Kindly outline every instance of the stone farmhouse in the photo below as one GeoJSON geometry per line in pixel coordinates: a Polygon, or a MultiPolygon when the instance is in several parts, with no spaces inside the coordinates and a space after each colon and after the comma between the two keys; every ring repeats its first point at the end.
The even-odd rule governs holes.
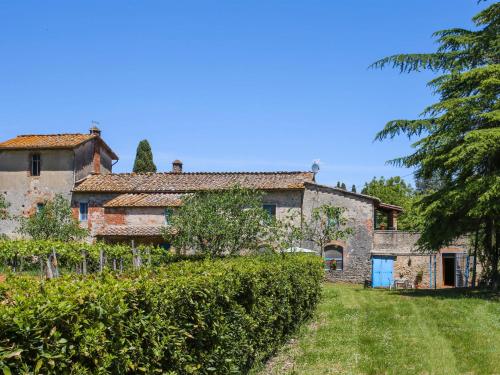
{"type": "MultiPolygon", "coordinates": [[[[335,241],[325,246],[324,255],[328,260],[335,260],[336,269],[328,272],[331,279],[359,283],[370,283],[377,287],[388,287],[397,279],[406,279],[423,287],[463,286],[471,281],[467,274],[470,263],[465,242],[445,249],[433,255],[423,255],[415,251],[415,244],[419,234],[397,231],[397,217],[402,208],[381,202],[378,198],[351,192],[317,183],[314,172],[184,172],[182,162],[174,161],[170,172],[141,174],[112,172],[113,165],[118,161],[118,157],[102,138],[99,128],[92,127],[88,134],[21,135],[0,143],[0,191],[10,204],[9,211],[14,216],[33,214],[56,194],[62,194],[71,201],[75,217],[90,231],[90,240],[163,244],[160,229],[167,224],[172,209],[182,204],[182,195],[198,191],[227,188],[236,185],[265,191],[264,208],[278,218],[283,218],[292,210],[307,220],[311,215],[312,209],[323,204],[330,204],[346,208],[345,215],[354,231],[347,241],[335,241]],[[388,228],[381,229],[375,221],[376,210],[387,215],[388,228]]],[[[16,238],[16,220],[2,220],[0,224],[0,233],[16,238]]],[[[311,243],[303,246],[312,249],[311,243]]]]}

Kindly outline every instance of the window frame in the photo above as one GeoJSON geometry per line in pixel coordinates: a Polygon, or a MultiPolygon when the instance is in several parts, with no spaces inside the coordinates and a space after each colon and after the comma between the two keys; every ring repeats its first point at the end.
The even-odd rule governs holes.
{"type": "Polygon", "coordinates": [[[344,258],[344,247],[339,245],[327,245],[324,250],[324,254],[325,268],[328,271],[342,271],[345,269],[344,258]],[[333,251],[331,250],[339,251],[340,253],[340,258],[339,256],[329,257],[325,256],[327,251],[333,251]],[[331,268],[331,264],[334,260],[335,261],[336,267],[334,270],[331,268]],[[340,262],[340,269],[338,266],[340,262]],[[330,264],[327,263],[330,262],[330,264]]]}
{"type": "Polygon", "coordinates": [[[29,162],[29,175],[33,177],[39,177],[41,174],[41,154],[37,152],[35,153],[30,153],[29,162]],[[37,169],[35,171],[35,164],[37,169]]]}
{"type": "Polygon", "coordinates": [[[80,222],[84,222],[88,221],[88,206],[89,208],[88,202],[79,202],[79,220],[80,222]],[[82,207],[86,207],[85,208],[84,212],[82,212],[82,207]]]}
{"type": "Polygon", "coordinates": [[[277,204],[269,203],[266,203],[262,204],[262,209],[266,211],[269,215],[272,218],[276,218],[277,206],[277,204]],[[266,209],[268,208],[271,208],[271,210],[266,209]]]}

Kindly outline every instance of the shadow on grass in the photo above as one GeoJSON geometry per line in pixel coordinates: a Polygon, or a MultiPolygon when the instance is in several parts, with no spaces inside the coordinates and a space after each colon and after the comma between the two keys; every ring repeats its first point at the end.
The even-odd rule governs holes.
{"type": "Polygon", "coordinates": [[[455,288],[448,288],[446,289],[436,289],[400,290],[387,291],[388,293],[408,297],[430,297],[440,299],[453,299],[472,298],[496,301],[500,301],[500,292],[494,292],[488,289],[477,289],[455,288]]]}

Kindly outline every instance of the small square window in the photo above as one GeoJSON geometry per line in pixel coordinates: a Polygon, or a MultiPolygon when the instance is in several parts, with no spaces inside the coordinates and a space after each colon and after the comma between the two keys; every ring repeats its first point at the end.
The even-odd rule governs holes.
{"type": "Polygon", "coordinates": [[[44,207],[44,203],[37,203],[36,212],[38,214],[42,211],[44,207]]]}
{"type": "Polygon", "coordinates": [[[87,221],[88,219],[88,203],[86,202],[81,202],[79,205],[79,220],[82,221],[87,221]]]}
{"type": "Polygon", "coordinates": [[[41,166],[41,159],[40,154],[33,154],[31,155],[30,168],[30,172],[31,176],[40,176],[41,166]]]}
{"type": "Polygon", "coordinates": [[[276,205],[274,204],[264,204],[263,207],[264,210],[268,213],[270,217],[275,218],[276,216],[276,205]]]}

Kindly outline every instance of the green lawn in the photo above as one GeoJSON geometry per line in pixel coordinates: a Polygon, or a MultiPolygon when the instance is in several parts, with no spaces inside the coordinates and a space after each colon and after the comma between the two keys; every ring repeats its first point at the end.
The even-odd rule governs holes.
{"type": "Polygon", "coordinates": [[[459,291],[455,290],[402,292],[368,289],[356,286],[336,284],[325,284],[323,298],[315,317],[283,350],[270,360],[265,369],[255,372],[261,375],[274,374],[450,374],[500,374],[500,302],[498,297],[487,293],[459,291]]]}

